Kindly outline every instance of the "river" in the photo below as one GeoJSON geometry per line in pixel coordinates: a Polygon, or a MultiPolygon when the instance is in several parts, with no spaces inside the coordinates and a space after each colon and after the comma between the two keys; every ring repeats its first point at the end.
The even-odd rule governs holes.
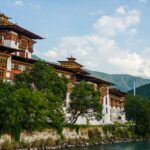
{"type": "Polygon", "coordinates": [[[81,147],[77,147],[65,148],[61,150],[150,150],[150,141],[143,141],[141,142],[137,142],[123,143],[115,144],[99,145],[95,146],[81,147]]]}

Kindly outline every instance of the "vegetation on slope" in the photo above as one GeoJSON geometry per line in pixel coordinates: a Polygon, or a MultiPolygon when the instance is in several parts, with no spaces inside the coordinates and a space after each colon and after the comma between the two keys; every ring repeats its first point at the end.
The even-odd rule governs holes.
{"type": "Polygon", "coordinates": [[[127,95],[125,103],[125,110],[127,119],[130,120],[134,121],[135,125],[135,132],[140,135],[147,136],[149,136],[150,134],[150,102],[146,99],[142,97],[138,96],[134,96],[130,94],[128,95],[127,95]]]}
{"type": "MultiPolygon", "coordinates": [[[[146,98],[150,100],[150,84],[146,84],[146,85],[141,86],[137,88],[136,89],[136,95],[145,97],[146,98]]],[[[133,93],[133,90],[131,90],[127,93],[133,93]]]]}
{"type": "Polygon", "coordinates": [[[93,76],[101,79],[106,80],[117,85],[115,86],[122,91],[126,92],[132,89],[133,89],[134,81],[136,78],[136,85],[137,87],[150,83],[150,79],[144,79],[142,78],[129,75],[119,74],[110,74],[94,71],[92,71],[88,70],[89,73],[93,76]]]}

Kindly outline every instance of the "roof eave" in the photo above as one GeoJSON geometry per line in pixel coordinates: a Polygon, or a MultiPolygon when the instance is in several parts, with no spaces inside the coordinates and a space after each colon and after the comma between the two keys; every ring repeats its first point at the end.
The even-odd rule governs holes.
{"type": "Polygon", "coordinates": [[[16,32],[24,35],[31,38],[32,39],[44,39],[44,38],[34,33],[32,33],[32,32],[25,29],[19,26],[14,24],[15,25],[0,25],[0,30],[4,31],[3,30],[15,31],[16,32]]]}

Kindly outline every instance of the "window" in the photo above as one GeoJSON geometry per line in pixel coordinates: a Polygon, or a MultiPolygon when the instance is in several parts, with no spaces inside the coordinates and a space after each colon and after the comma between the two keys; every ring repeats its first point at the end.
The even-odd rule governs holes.
{"type": "Polygon", "coordinates": [[[22,68],[22,65],[19,65],[18,67],[18,71],[19,69],[21,72],[22,68]]]}
{"type": "Polygon", "coordinates": [[[18,38],[16,38],[15,41],[15,45],[19,44],[18,43],[18,38]]]}
{"type": "Polygon", "coordinates": [[[25,66],[22,65],[22,71],[25,71],[25,66]]]}
{"type": "Polygon", "coordinates": [[[26,58],[28,58],[28,53],[26,53],[26,58]]]}
{"type": "Polygon", "coordinates": [[[108,108],[106,106],[106,115],[108,112],[108,108]]]}
{"type": "Polygon", "coordinates": [[[14,70],[15,64],[12,63],[11,66],[12,70],[13,68],[14,70]]]}
{"type": "Polygon", "coordinates": [[[106,104],[107,106],[107,95],[105,99],[106,104]]]}
{"type": "Polygon", "coordinates": [[[20,42],[19,48],[23,50],[27,50],[26,49],[28,45],[28,43],[26,39],[22,39],[20,42]]]}
{"type": "Polygon", "coordinates": [[[105,121],[103,118],[103,123],[104,125],[105,121]]]}
{"type": "Polygon", "coordinates": [[[0,67],[5,68],[6,68],[7,62],[7,58],[4,57],[0,57],[0,67]]]}
{"type": "Polygon", "coordinates": [[[3,78],[4,76],[4,71],[2,70],[0,70],[0,78],[3,78]]]}
{"type": "Polygon", "coordinates": [[[4,39],[3,35],[0,35],[0,44],[3,44],[3,39],[4,41],[3,37],[4,39]]]}
{"type": "Polygon", "coordinates": [[[23,65],[19,65],[18,68],[18,70],[23,71],[25,71],[25,66],[23,65]]]}

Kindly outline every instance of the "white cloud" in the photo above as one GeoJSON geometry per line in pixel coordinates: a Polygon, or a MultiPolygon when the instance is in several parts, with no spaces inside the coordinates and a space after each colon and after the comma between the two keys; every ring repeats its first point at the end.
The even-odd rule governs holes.
{"type": "MultiPolygon", "coordinates": [[[[124,55],[115,58],[110,60],[112,64],[113,64],[124,72],[126,73],[130,73],[130,74],[142,76],[146,77],[150,77],[150,62],[149,58],[146,58],[139,54],[135,53],[130,53],[126,52],[128,53],[124,53],[124,55]]],[[[150,55],[148,56],[146,57],[149,57],[150,55]]],[[[143,54],[143,51],[142,52],[143,54]]]]}
{"type": "Polygon", "coordinates": [[[54,59],[58,57],[58,56],[57,52],[53,49],[53,51],[49,51],[45,53],[44,54],[45,58],[49,58],[47,59],[51,58],[54,59]]]}
{"type": "Polygon", "coordinates": [[[126,12],[123,6],[121,6],[116,9],[117,14],[124,15],[126,12]]]}
{"type": "Polygon", "coordinates": [[[140,74],[139,70],[141,65],[142,65],[143,60],[142,59],[139,55],[135,53],[131,53],[123,51],[119,51],[118,56],[120,57],[115,56],[115,57],[109,59],[109,62],[114,65],[120,70],[125,73],[129,73],[131,74],[138,75],[140,74]]]}
{"type": "Polygon", "coordinates": [[[130,28],[133,26],[137,25],[140,21],[140,12],[137,10],[130,10],[126,11],[123,6],[120,6],[120,7],[116,9],[116,12],[114,16],[103,16],[98,19],[94,24],[94,28],[101,34],[112,37],[113,36],[118,35],[116,34],[121,32],[124,33],[129,32],[130,28]]]}
{"type": "Polygon", "coordinates": [[[23,5],[23,1],[21,0],[16,0],[14,3],[15,6],[22,6],[23,5]]]}
{"type": "Polygon", "coordinates": [[[136,26],[140,21],[140,12],[137,10],[125,10],[122,6],[115,10],[115,14],[112,16],[101,16],[94,24],[95,31],[91,34],[82,36],[75,36],[63,37],[61,41],[57,47],[52,48],[47,52],[40,55],[44,58],[50,61],[56,61],[65,59],[67,57],[72,55],[77,58],[79,63],[83,64],[86,68],[94,70],[102,71],[112,73],[124,73],[143,76],[150,77],[150,49],[146,49],[138,53],[132,52],[132,50],[124,48],[119,46],[115,38],[118,33],[135,35],[137,31],[136,26]]]}
{"type": "Polygon", "coordinates": [[[99,58],[101,63],[102,60],[104,61],[102,62],[106,61],[105,56],[102,56],[106,54],[107,55],[113,46],[115,49],[115,41],[106,38],[102,38],[96,35],[87,35],[87,36],[69,37],[64,37],[61,42],[57,48],[54,48],[45,53],[44,56],[46,59],[55,61],[64,59],[65,58],[68,56],[73,55],[73,56],[78,58],[82,64],[88,67],[95,69],[96,69],[103,64],[102,63],[99,65],[99,58]],[[96,62],[97,60],[97,64],[96,62]],[[56,57],[53,57],[54,56],[56,57]]]}

